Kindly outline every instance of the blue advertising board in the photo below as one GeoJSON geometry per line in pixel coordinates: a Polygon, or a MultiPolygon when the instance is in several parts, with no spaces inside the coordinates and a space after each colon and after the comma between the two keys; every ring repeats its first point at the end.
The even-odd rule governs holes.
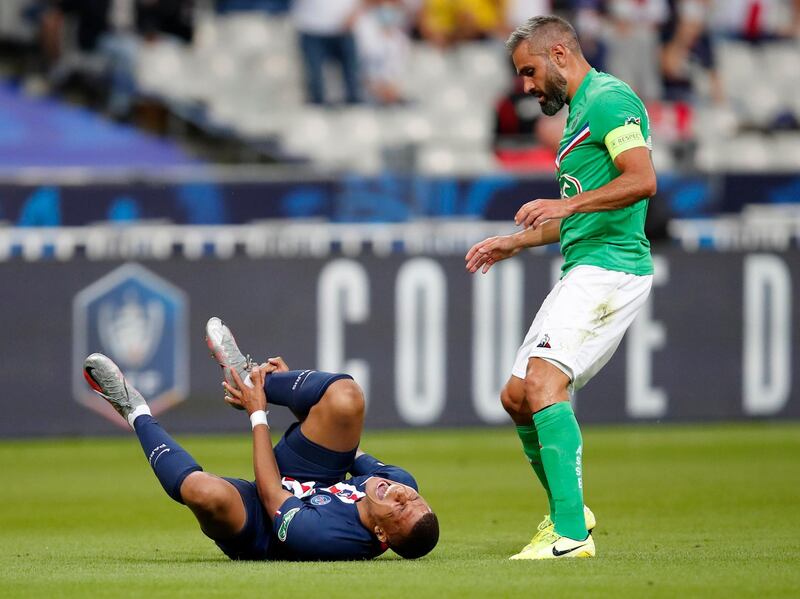
{"type": "MultiPolygon", "coordinates": [[[[78,185],[62,183],[0,183],[0,221],[23,227],[83,226],[107,221],[121,223],[156,221],[166,223],[201,225],[242,224],[269,219],[319,219],[336,223],[404,222],[422,219],[459,218],[482,220],[511,220],[521,204],[532,199],[559,197],[559,188],[553,176],[525,177],[508,174],[497,174],[474,178],[430,177],[386,173],[375,177],[348,175],[335,178],[265,179],[222,180],[203,170],[190,183],[177,180],[126,180],[118,182],[82,182],[78,185]]],[[[659,177],[659,194],[652,200],[650,213],[662,217],[697,218],[726,212],[739,213],[744,204],[778,204],[800,202],[800,177],[795,173],[762,175],[666,175],[659,177]]]]}

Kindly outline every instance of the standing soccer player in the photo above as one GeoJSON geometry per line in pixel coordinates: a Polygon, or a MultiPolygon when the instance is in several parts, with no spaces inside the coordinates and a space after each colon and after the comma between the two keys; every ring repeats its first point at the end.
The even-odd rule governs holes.
{"type": "Polygon", "coordinates": [[[514,421],[525,453],[548,496],[550,510],[530,543],[510,559],[541,559],[594,556],[594,516],[583,504],[581,433],[570,403],[570,390],[579,390],[607,363],[650,292],[653,269],[650,247],[643,230],[648,202],[656,190],[656,178],[651,161],[648,117],[643,104],[626,83],[592,68],[584,57],[572,25],[557,16],[534,17],[514,31],[506,42],[517,72],[523,79],[525,92],[536,96],[545,115],[553,115],[568,103],[569,114],[556,162],[561,199],[538,199],[522,205],[514,219],[523,230],[511,235],[489,238],[473,246],[466,255],[468,271],[486,273],[496,262],[516,255],[521,249],[560,241],[564,262],[560,279],[541,306],[517,354],[511,376],[501,393],[501,402],[514,421]]]}

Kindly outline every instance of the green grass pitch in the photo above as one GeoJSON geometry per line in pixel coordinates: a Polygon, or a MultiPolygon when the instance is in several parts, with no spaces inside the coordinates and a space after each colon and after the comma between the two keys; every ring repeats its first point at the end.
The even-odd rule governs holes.
{"type": "MultiPolygon", "coordinates": [[[[407,562],[388,555],[367,563],[236,563],[228,561],[200,532],[189,511],[166,498],[133,438],[0,442],[0,597],[124,596],[139,597],[219,596],[436,597],[798,597],[800,588],[800,424],[761,424],[745,425],[586,427],[584,432],[586,500],[599,518],[595,536],[599,556],[592,560],[566,560],[536,563],[509,562],[506,558],[527,542],[545,510],[545,498],[522,454],[513,428],[367,433],[362,447],[388,461],[406,466],[416,474],[424,494],[439,514],[442,530],[439,547],[425,559],[407,562]]],[[[182,437],[178,438],[209,472],[251,477],[249,437],[182,437]]]]}

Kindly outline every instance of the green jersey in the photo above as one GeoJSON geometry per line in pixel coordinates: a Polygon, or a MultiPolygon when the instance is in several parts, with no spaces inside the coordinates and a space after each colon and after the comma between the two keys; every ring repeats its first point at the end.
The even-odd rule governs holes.
{"type": "MultiPolygon", "coordinates": [[[[613,161],[621,152],[634,147],[650,145],[649,119],[644,105],[627,84],[610,75],[591,69],[586,76],[569,104],[569,114],[556,161],[558,180],[562,198],[567,198],[587,190],[596,189],[608,183],[620,174],[613,161]]],[[[589,213],[576,213],[562,220],[560,228],[561,250],[565,260],[562,270],[562,276],[575,266],[590,265],[637,275],[652,274],[653,268],[649,242],[644,233],[644,223],[649,200],[645,198],[619,210],[589,213]]]]}

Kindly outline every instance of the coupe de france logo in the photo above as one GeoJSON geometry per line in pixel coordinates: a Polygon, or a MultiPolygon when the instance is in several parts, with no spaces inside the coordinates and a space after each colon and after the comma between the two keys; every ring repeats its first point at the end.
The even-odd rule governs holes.
{"type": "Polygon", "coordinates": [[[107,403],[90,390],[82,375],[82,364],[87,355],[94,352],[104,353],[117,363],[130,383],[140,391],[148,401],[154,415],[164,411],[183,400],[188,388],[187,313],[188,302],[184,292],[140,265],[126,264],[116,269],[79,292],[73,302],[73,392],[78,402],[106,417],[116,424],[126,424],[107,403]]]}

